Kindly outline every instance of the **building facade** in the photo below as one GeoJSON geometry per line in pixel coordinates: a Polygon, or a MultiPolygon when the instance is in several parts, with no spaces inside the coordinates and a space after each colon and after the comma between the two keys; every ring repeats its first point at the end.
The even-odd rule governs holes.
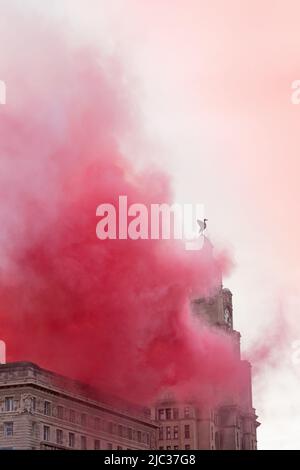
{"type": "Polygon", "coordinates": [[[109,405],[107,400],[99,398],[99,392],[81,383],[42,369],[34,364],[26,362],[0,364],[0,449],[30,449],[34,450],[45,449],[49,450],[72,449],[92,450],[109,449],[115,450],[130,449],[151,449],[156,448],[157,425],[150,419],[150,410],[140,408],[127,404],[109,405]]]}
{"type": "Polygon", "coordinates": [[[234,351],[240,364],[241,383],[240,387],[233,396],[224,398],[214,408],[200,407],[193,401],[181,404],[176,403],[171,393],[165,392],[152,411],[152,416],[160,425],[157,438],[159,450],[193,449],[214,450],[257,450],[257,429],[258,425],[257,416],[252,404],[252,390],[251,367],[249,362],[241,360],[240,351],[240,334],[233,329],[233,317],[232,294],[229,289],[220,288],[217,293],[210,299],[197,298],[192,301],[192,313],[196,318],[203,319],[213,328],[221,329],[230,336],[234,351]]]}

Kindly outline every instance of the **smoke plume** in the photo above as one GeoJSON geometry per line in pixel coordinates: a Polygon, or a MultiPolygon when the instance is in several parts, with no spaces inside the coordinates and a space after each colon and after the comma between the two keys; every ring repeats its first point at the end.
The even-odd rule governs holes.
{"type": "Polygon", "coordinates": [[[210,259],[202,252],[186,252],[180,242],[161,240],[99,240],[96,236],[96,208],[101,203],[117,203],[119,195],[127,195],[129,203],[172,203],[172,192],[169,177],[153,167],[137,171],[132,161],[143,156],[136,155],[129,161],[121,152],[122,139],[127,132],[139,132],[129,83],[123,80],[122,66],[112,59],[104,58],[99,51],[76,46],[59,29],[42,18],[24,19],[8,9],[0,20],[3,40],[9,45],[3,53],[1,71],[7,85],[7,104],[0,109],[0,335],[7,343],[8,359],[33,361],[44,367],[107,389],[130,399],[148,404],[164,387],[171,387],[180,396],[190,393],[198,396],[209,387],[228,388],[228,376],[239,368],[227,338],[201,325],[196,326],[191,322],[189,304],[191,295],[206,296],[217,287],[221,273],[226,273],[230,264],[224,254],[210,259]]]}

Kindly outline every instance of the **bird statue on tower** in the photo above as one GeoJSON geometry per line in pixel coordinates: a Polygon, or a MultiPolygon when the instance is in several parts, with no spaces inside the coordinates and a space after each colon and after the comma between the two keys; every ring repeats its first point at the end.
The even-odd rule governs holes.
{"type": "Polygon", "coordinates": [[[0,340],[0,364],[5,364],[6,362],[6,346],[4,341],[0,340]]]}

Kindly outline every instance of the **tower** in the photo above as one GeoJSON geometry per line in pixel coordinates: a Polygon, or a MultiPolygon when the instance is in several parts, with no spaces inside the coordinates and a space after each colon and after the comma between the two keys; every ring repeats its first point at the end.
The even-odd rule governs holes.
{"type": "MultiPolygon", "coordinates": [[[[172,397],[167,394],[158,401],[154,410],[153,418],[159,421],[160,426],[158,438],[158,445],[160,450],[183,449],[240,450],[244,449],[253,450],[257,448],[256,429],[259,425],[255,411],[252,405],[252,389],[251,366],[248,361],[241,360],[240,347],[240,333],[233,328],[233,311],[232,292],[228,289],[223,287],[221,275],[217,283],[218,288],[208,297],[195,297],[191,299],[191,313],[196,319],[203,320],[212,328],[219,329],[229,337],[236,357],[239,373],[239,384],[233,393],[226,397],[221,392],[222,398],[212,409],[207,406],[199,407],[193,400],[183,403],[176,403],[172,397]]],[[[203,251],[203,259],[209,266],[209,262],[213,257],[213,246],[208,238],[204,236],[203,251]]]]}

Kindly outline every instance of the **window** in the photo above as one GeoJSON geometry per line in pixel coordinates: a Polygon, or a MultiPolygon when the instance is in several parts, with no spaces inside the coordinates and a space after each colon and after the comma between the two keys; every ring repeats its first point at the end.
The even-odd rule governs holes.
{"type": "Polygon", "coordinates": [[[59,419],[63,419],[64,411],[64,410],[62,406],[58,406],[57,409],[57,416],[59,419]]]}
{"type": "Polygon", "coordinates": [[[13,411],[13,397],[5,397],[5,412],[9,412],[13,411]]]}
{"type": "Polygon", "coordinates": [[[237,448],[239,448],[239,434],[237,431],[236,436],[237,444],[237,448]]]}
{"type": "Polygon", "coordinates": [[[73,433],[69,433],[69,447],[74,448],[75,446],[75,434],[73,433]]]}
{"type": "Polygon", "coordinates": [[[99,418],[95,418],[94,425],[95,429],[98,430],[100,429],[100,420],[99,418]]]}
{"type": "Polygon", "coordinates": [[[50,441],[50,427],[48,426],[44,426],[43,431],[43,437],[44,441],[50,441]]]}
{"type": "Polygon", "coordinates": [[[44,414],[48,416],[52,415],[51,414],[51,403],[49,401],[45,401],[44,404],[44,414]]]}
{"type": "Polygon", "coordinates": [[[87,440],[85,436],[81,436],[81,448],[82,450],[86,450],[87,448],[87,440]]]}
{"type": "Polygon", "coordinates": [[[185,445],[185,450],[190,450],[190,445],[185,445]]]}
{"type": "Polygon", "coordinates": [[[220,448],[220,432],[217,431],[215,434],[215,444],[216,450],[219,450],[220,448]]]}
{"type": "Polygon", "coordinates": [[[189,425],[185,425],[184,428],[185,439],[186,438],[190,438],[190,427],[189,425]]]}
{"type": "Polygon", "coordinates": [[[122,436],[123,429],[122,425],[118,425],[118,435],[121,436],[122,436]]]}
{"type": "Polygon", "coordinates": [[[112,450],[112,443],[107,442],[109,443],[107,443],[107,448],[108,450],[112,450]]]}
{"type": "Polygon", "coordinates": [[[86,426],[86,414],[82,413],[81,416],[81,424],[82,426],[86,426]]]}
{"type": "Polygon", "coordinates": [[[62,445],[63,443],[63,431],[61,429],[57,429],[56,432],[56,440],[57,444],[58,444],[62,445]]]}
{"type": "Polygon", "coordinates": [[[149,446],[150,444],[150,436],[148,432],[146,435],[146,442],[149,446]]]}
{"type": "Polygon", "coordinates": [[[174,445],[174,450],[178,450],[179,448],[180,447],[176,445],[175,447],[174,445]]]}
{"type": "Polygon", "coordinates": [[[174,426],[174,439],[178,439],[178,426],[174,426]]]}
{"type": "Polygon", "coordinates": [[[32,422],[32,433],[35,437],[35,435],[37,431],[37,424],[36,422],[32,422]]]}
{"type": "Polygon", "coordinates": [[[171,439],[171,428],[172,427],[168,426],[166,428],[166,439],[171,439]]]}
{"type": "Polygon", "coordinates": [[[137,431],[137,438],[138,442],[141,442],[141,431],[137,431]]]}
{"type": "Polygon", "coordinates": [[[7,437],[12,437],[13,435],[13,422],[5,422],[4,425],[4,436],[7,437]]]}
{"type": "Polygon", "coordinates": [[[110,422],[108,424],[108,432],[111,433],[113,432],[113,424],[114,423],[110,422]]]}
{"type": "Polygon", "coordinates": [[[31,402],[32,407],[32,411],[36,411],[36,397],[32,397],[31,402]]]}
{"type": "Polygon", "coordinates": [[[70,422],[75,423],[75,411],[71,409],[69,413],[69,418],[70,422]]]}
{"type": "Polygon", "coordinates": [[[190,416],[190,409],[189,407],[185,407],[184,410],[184,416],[185,418],[189,418],[190,416]]]}
{"type": "Polygon", "coordinates": [[[166,419],[169,420],[171,419],[171,408],[167,408],[166,411],[166,419]]]}
{"type": "Polygon", "coordinates": [[[179,412],[178,408],[173,408],[173,419],[178,419],[179,417],[179,412]]]}
{"type": "Polygon", "coordinates": [[[132,440],[132,436],[133,438],[132,433],[132,429],[130,428],[128,428],[128,439],[132,440]]]}
{"type": "Polygon", "coordinates": [[[159,439],[162,440],[164,439],[163,427],[160,427],[159,430],[159,439]]]}
{"type": "Polygon", "coordinates": [[[100,450],[100,441],[99,440],[95,440],[94,443],[94,450],[100,450]]]}
{"type": "Polygon", "coordinates": [[[158,418],[159,420],[163,420],[164,418],[164,409],[159,409],[158,412],[158,418]]]}

